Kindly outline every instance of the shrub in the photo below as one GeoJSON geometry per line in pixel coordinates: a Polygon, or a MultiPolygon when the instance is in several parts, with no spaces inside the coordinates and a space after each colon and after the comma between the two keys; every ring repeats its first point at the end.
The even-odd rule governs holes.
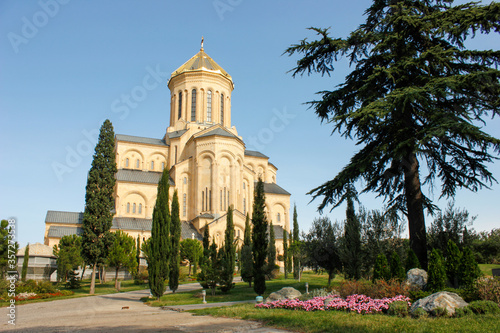
{"type": "Polygon", "coordinates": [[[372,281],[375,281],[380,279],[385,280],[389,280],[391,276],[391,272],[387,260],[386,256],[382,253],[377,256],[377,257],[374,268],[373,277],[372,281]]]}
{"type": "Polygon", "coordinates": [[[409,292],[409,296],[412,302],[414,302],[418,300],[426,297],[432,294],[432,292],[428,291],[416,290],[412,290],[410,291],[409,292]]]}
{"type": "Polygon", "coordinates": [[[460,263],[459,270],[459,276],[458,278],[460,286],[465,289],[473,289],[475,281],[481,276],[481,272],[475,260],[474,255],[469,247],[464,248],[460,263]]]}
{"type": "Polygon", "coordinates": [[[435,249],[433,249],[430,256],[428,267],[428,277],[427,290],[432,291],[438,291],[443,290],[446,286],[446,274],[441,254],[435,249]]]}
{"type": "Polygon", "coordinates": [[[422,308],[416,308],[411,314],[412,317],[415,318],[423,318],[428,317],[428,313],[422,308]]]}
{"type": "Polygon", "coordinates": [[[405,268],[406,272],[413,268],[421,268],[419,261],[414,251],[410,248],[408,251],[407,259],[405,264],[405,268]]]}
{"type": "Polygon", "coordinates": [[[459,273],[460,265],[462,254],[458,247],[452,240],[448,240],[447,249],[447,255],[445,267],[446,267],[446,273],[449,281],[454,288],[458,288],[459,273]]]}
{"type": "Polygon", "coordinates": [[[141,266],[138,272],[135,276],[134,280],[134,284],[138,285],[143,284],[148,282],[148,271],[146,268],[142,267],[141,266]]]}
{"type": "Polygon", "coordinates": [[[344,280],[346,281],[342,282],[338,288],[339,295],[344,298],[350,295],[359,294],[368,294],[371,288],[370,287],[370,282],[363,280],[344,280]]]}
{"type": "Polygon", "coordinates": [[[37,284],[37,285],[34,292],[38,294],[47,293],[55,293],[56,291],[56,289],[54,285],[49,281],[39,281],[37,284]]]}
{"type": "Polygon", "coordinates": [[[474,301],[470,303],[469,304],[468,308],[469,307],[472,312],[476,314],[495,314],[500,313],[500,309],[497,303],[496,303],[492,301],[485,300],[482,300],[478,301],[474,301]]]}
{"type": "Polygon", "coordinates": [[[29,293],[33,292],[36,293],[37,285],[36,281],[32,280],[28,280],[24,282],[22,281],[17,282],[19,283],[16,289],[16,292],[19,293],[29,293]]]}
{"type": "Polygon", "coordinates": [[[71,271],[68,271],[68,276],[69,278],[67,284],[66,282],[66,287],[70,289],[76,289],[80,288],[81,284],[80,278],[79,278],[77,273],[73,270],[69,270],[71,271]]]}
{"type": "Polygon", "coordinates": [[[454,316],[458,318],[458,317],[462,317],[472,315],[473,313],[469,306],[465,306],[467,307],[459,308],[457,308],[456,307],[454,316]]]}
{"type": "Polygon", "coordinates": [[[390,267],[390,274],[392,279],[396,279],[397,280],[402,281],[405,279],[405,275],[406,275],[399,256],[395,251],[393,251],[391,256],[390,267]]]}
{"type": "Polygon", "coordinates": [[[349,280],[342,282],[338,288],[338,293],[343,297],[356,294],[360,295],[362,294],[375,299],[388,298],[394,297],[400,295],[409,296],[409,287],[405,285],[394,279],[388,281],[378,280],[372,284],[370,281],[362,280],[357,281],[349,280]]]}
{"type": "Polygon", "coordinates": [[[408,302],[402,301],[395,301],[389,305],[388,314],[393,316],[404,317],[408,316],[408,311],[409,307],[408,302]]]}
{"type": "Polygon", "coordinates": [[[481,278],[476,281],[476,289],[478,294],[478,298],[482,300],[487,300],[495,302],[500,305],[500,277],[496,276],[497,277],[489,277],[481,278]]]}
{"type": "Polygon", "coordinates": [[[435,317],[444,317],[448,316],[448,312],[446,308],[440,307],[436,307],[432,312],[435,317]]]}

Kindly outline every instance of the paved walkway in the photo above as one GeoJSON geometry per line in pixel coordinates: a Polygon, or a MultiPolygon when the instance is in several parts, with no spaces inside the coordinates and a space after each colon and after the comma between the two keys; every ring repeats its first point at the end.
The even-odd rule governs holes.
{"type": "MultiPolygon", "coordinates": [[[[21,332],[114,332],[118,333],[141,332],[230,332],[280,333],[286,331],[263,327],[257,322],[206,316],[195,316],[190,313],[170,310],[148,306],[139,300],[143,297],[148,296],[149,289],[122,293],[85,297],[22,305],[16,307],[16,326],[8,324],[8,308],[0,308],[0,331],[21,332]]],[[[178,292],[191,290],[202,289],[197,284],[179,285],[178,292]]],[[[212,302],[201,306],[214,306],[212,302]]]]}

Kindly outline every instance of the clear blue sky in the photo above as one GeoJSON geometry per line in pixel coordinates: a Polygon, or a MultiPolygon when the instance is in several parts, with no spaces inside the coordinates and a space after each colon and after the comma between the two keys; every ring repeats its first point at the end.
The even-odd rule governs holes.
{"type": "MultiPolygon", "coordinates": [[[[270,161],[278,167],[278,183],[292,194],[291,203],[297,203],[300,228],[307,231],[316,213],[317,202],[308,204],[311,198],[305,193],[332,177],[343,167],[358,148],[336,134],[331,136],[331,126],[321,124],[316,116],[302,103],[314,99],[317,91],[334,88],[350,70],[345,62],[338,63],[333,78],[323,78],[317,75],[293,79],[287,71],[294,67],[297,57],[282,56],[283,50],[305,37],[315,38],[306,27],[331,27],[334,35],[344,37],[362,22],[364,11],[372,1],[251,1],[247,0],[163,1],[95,1],[59,0],[23,1],[0,1],[0,107],[2,131],[0,174],[0,218],[17,218],[18,239],[21,244],[43,242],[46,210],[83,211],[85,186],[95,143],[90,144],[87,133],[96,132],[106,117],[113,122],[115,133],[158,138],[164,135],[169,119],[169,91],[166,85],[169,74],[199,51],[201,35],[205,37],[205,51],[234,78],[235,88],[232,95],[232,122],[247,143],[247,148],[259,150],[270,157],[270,161]],[[125,113],[116,111],[121,98],[143,85],[143,79],[151,71],[159,72],[157,87],[153,88],[125,113]],[[270,131],[272,120],[278,113],[291,114],[281,130],[270,131]],[[251,138],[260,136],[255,147],[249,145],[251,138]],[[54,165],[67,167],[55,173],[54,165]]],[[[456,206],[465,208],[473,215],[478,215],[475,230],[488,230],[499,226],[498,185],[494,184],[492,188],[475,194],[464,190],[457,195],[456,206]]],[[[500,38],[494,36],[471,42],[472,47],[498,49],[500,38]]],[[[361,200],[368,209],[381,208],[384,202],[371,195],[362,195],[361,200]]],[[[486,127],[490,133],[497,136],[500,132],[500,122],[495,120],[486,127]]],[[[342,220],[345,215],[343,206],[328,214],[335,220],[342,220]]],[[[496,177],[500,179],[500,167],[498,162],[489,166],[496,177]]],[[[436,202],[443,209],[448,202],[441,200],[436,202]]],[[[431,198],[439,199],[438,187],[431,198]]]]}

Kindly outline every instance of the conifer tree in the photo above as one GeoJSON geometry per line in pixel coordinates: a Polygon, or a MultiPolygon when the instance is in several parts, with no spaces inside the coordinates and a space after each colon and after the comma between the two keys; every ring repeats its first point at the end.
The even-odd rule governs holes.
{"type": "Polygon", "coordinates": [[[119,290],[118,283],[118,276],[120,268],[127,267],[130,273],[134,273],[137,268],[136,250],[134,238],[121,230],[117,230],[119,231],[114,232],[113,243],[109,250],[108,259],[108,265],[115,267],[115,289],[119,290]]]}
{"type": "Polygon", "coordinates": [[[139,272],[140,262],[141,246],[140,239],[140,235],[138,235],[136,241],[136,254],[137,268],[138,268],[137,272],[139,272]]]}
{"type": "MultiPolygon", "coordinates": [[[[296,206],[294,203],[293,222],[293,233],[291,239],[291,243],[294,244],[300,241],[299,236],[300,231],[299,229],[298,220],[298,216],[296,206]]],[[[299,279],[300,271],[299,264],[299,260],[297,256],[293,256],[292,260],[293,262],[293,273],[294,279],[299,279]]]]}
{"type": "Polygon", "coordinates": [[[207,279],[208,271],[210,264],[210,240],[209,227],[207,224],[204,229],[202,244],[203,244],[203,252],[200,258],[199,262],[201,271],[198,275],[197,279],[200,283],[203,288],[206,289],[208,288],[207,279]]]}
{"type": "Polygon", "coordinates": [[[283,233],[283,247],[284,253],[283,257],[284,267],[284,278],[287,279],[288,277],[288,259],[289,255],[288,248],[288,237],[287,235],[288,233],[284,228],[283,233]]]}
{"type": "Polygon", "coordinates": [[[414,251],[410,248],[408,250],[407,258],[405,266],[406,272],[407,272],[411,269],[416,268],[420,268],[420,263],[414,251]]]}
{"type": "Polygon", "coordinates": [[[221,261],[221,265],[220,288],[223,292],[227,292],[234,287],[233,280],[234,271],[235,267],[235,254],[234,233],[233,210],[231,206],[229,206],[227,212],[226,221],[227,221],[225,233],[225,239],[224,246],[221,248],[222,252],[219,256],[221,261]]]}
{"type": "Polygon", "coordinates": [[[372,280],[374,282],[379,279],[384,280],[389,280],[391,274],[389,265],[386,256],[382,253],[380,253],[377,257],[375,262],[373,275],[372,280]]]}
{"type": "Polygon", "coordinates": [[[253,286],[252,285],[253,277],[253,263],[251,234],[252,234],[249,215],[247,213],[246,217],[244,234],[244,238],[243,245],[241,251],[241,276],[243,281],[249,283],[249,287],[253,286]]]}
{"type": "Polygon", "coordinates": [[[212,295],[215,295],[217,284],[220,279],[220,276],[222,271],[220,265],[221,264],[219,254],[217,250],[217,247],[214,239],[209,248],[209,255],[205,262],[206,281],[207,288],[211,289],[212,295]]]}
{"type": "Polygon", "coordinates": [[[181,227],[179,204],[177,190],[175,190],[172,200],[171,213],[171,252],[170,263],[169,286],[170,289],[174,294],[177,289],[179,284],[180,260],[180,249],[181,227]]]}
{"type": "Polygon", "coordinates": [[[319,35],[318,40],[304,40],[284,51],[290,55],[297,53],[303,55],[293,70],[293,75],[315,72],[328,75],[334,71],[334,63],[344,56],[349,59],[353,69],[333,91],[323,90],[321,100],[309,102],[321,120],[332,124],[334,130],[346,138],[355,140],[360,148],[350,159],[349,163],[331,180],[310,191],[314,198],[321,197],[320,211],[330,204],[337,208],[346,198],[348,187],[359,180],[366,184],[363,192],[373,191],[388,201],[390,206],[403,211],[408,218],[410,245],[416,254],[423,268],[427,270],[427,250],[424,208],[431,211],[436,208],[421,190],[422,183],[432,185],[437,177],[442,185],[441,196],[453,198],[457,189],[466,188],[473,191],[490,186],[495,180],[485,165],[495,159],[500,150],[500,140],[483,131],[486,118],[500,114],[500,75],[498,50],[468,50],[465,43],[477,33],[486,34],[500,31],[500,3],[494,1],[485,6],[475,2],[454,6],[452,0],[409,1],[405,0],[377,0],[365,11],[366,21],[346,38],[331,37],[328,29],[310,28],[319,35]]]}
{"type": "Polygon", "coordinates": [[[252,240],[254,286],[254,290],[258,295],[262,295],[266,291],[265,274],[265,265],[267,254],[268,240],[267,231],[268,225],[265,212],[265,202],[264,185],[262,179],[259,178],[259,180],[255,188],[252,218],[253,229],[252,240]]]}
{"type": "Polygon", "coordinates": [[[390,272],[391,278],[396,279],[399,281],[403,281],[405,279],[405,275],[406,275],[399,256],[396,251],[393,251],[391,257],[390,268],[390,272]]]}
{"type": "Polygon", "coordinates": [[[293,245],[293,238],[291,233],[288,235],[290,236],[288,240],[288,256],[287,260],[288,273],[293,273],[293,255],[291,250],[293,245]]]}
{"type": "Polygon", "coordinates": [[[269,228],[269,240],[267,258],[267,277],[270,279],[274,278],[273,277],[273,272],[276,268],[276,252],[275,235],[274,228],[271,221],[269,228]]]}
{"type": "Polygon", "coordinates": [[[171,231],[171,218],[169,208],[169,199],[168,195],[169,189],[169,171],[165,168],[159,182],[158,187],[156,202],[153,212],[153,218],[152,225],[150,249],[148,265],[148,276],[150,289],[153,296],[159,299],[163,295],[165,288],[165,281],[169,276],[169,264],[171,256],[170,229],[171,231]]]}
{"type": "Polygon", "coordinates": [[[347,200],[346,219],[344,231],[344,238],[342,251],[340,251],[341,256],[344,266],[345,277],[348,279],[353,279],[358,280],[361,276],[361,246],[360,223],[355,213],[353,200],[354,194],[354,189],[347,200]]]}
{"type": "Polygon", "coordinates": [[[85,208],[83,216],[82,227],[83,231],[82,238],[82,256],[85,262],[91,265],[92,271],[90,290],[89,294],[94,294],[95,290],[95,275],[97,266],[103,263],[107,257],[109,248],[111,247],[113,240],[110,230],[112,223],[114,204],[113,194],[115,183],[115,174],[117,171],[114,148],[115,142],[113,126],[109,120],[105,120],[101,127],[98,141],[96,146],[91,168],[88,175],[85,199],[85,208]]]}
{"type": "Polygon", "coordinates": [[[446,273],[444,265],[442,256],[437,249],[433,249],[430,256],[429,260],[428,269],[428,275],[427,290],[435,292],[443,290],[446,286],[446,273]]]}
{"type": "Polygon", "coordinates": [[[21,279],[22,281],[26,281],[26,277],[28,268],[29,258],[29,243],[28,243],[25,249],[22,268],[21,273],[21,279]]]}
{"type": "Polygon", "coordinates": [[[458,288],[459,284],[459,278],[460,266],[462,254],[456,243],[451,240],[448,240],[447,249],[447,254],[445,267],[448,280],[453,287],[454,288],[458,288]]]}
{"type": "Polygon", "coordinates": [[[482,274],[475,259],[472,251],[469,247],[465,247],[463,251],[462,256],[460,263],[459,270],[459,275],[458,279],[460,288],[468,290],[472,290],[475,282],[482,274]]]}

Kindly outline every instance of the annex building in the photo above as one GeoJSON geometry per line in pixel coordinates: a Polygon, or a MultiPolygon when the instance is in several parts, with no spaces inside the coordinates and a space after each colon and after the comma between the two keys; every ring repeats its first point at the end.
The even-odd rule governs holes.
{"type": "MultiPolygon", "coordinates": [[[[170,91],[170,124],[163,138],[150,138],[117,134],[115,147],[117,167],[115,193],[115,212],[111,231],[123,230],[135,238],[147,239],[151,236],[152,215],[156,200],[158,182],[164,168],[168,168],[170,176],[170,203],[174,192],[178,191],[182,229],[181,237],[201,240],[205,226],[209,226],[210,234],[218,246],[223,244],[227,209],[232,204],[234,211],[235,236],[242,242],[246,213],[252,214],[254,187],[260,176],[263,180],[266,197],[267,217],[275,231],[277,254],[283,254],[282,242],[283,230],[289,231],[290,194],[277,184],[277,167],[272,164],[267,156],[257,151],[246,150],[244,142],[231,122],[231,96],[234,86],[231,76],[203,51],[203,43],[200,51],[172,73],[168,83],[170,91]]],[[[82,212],[48,211],[45,220],[44,244],[53,247],[64,235],[81,234],[82,212]]]]}

